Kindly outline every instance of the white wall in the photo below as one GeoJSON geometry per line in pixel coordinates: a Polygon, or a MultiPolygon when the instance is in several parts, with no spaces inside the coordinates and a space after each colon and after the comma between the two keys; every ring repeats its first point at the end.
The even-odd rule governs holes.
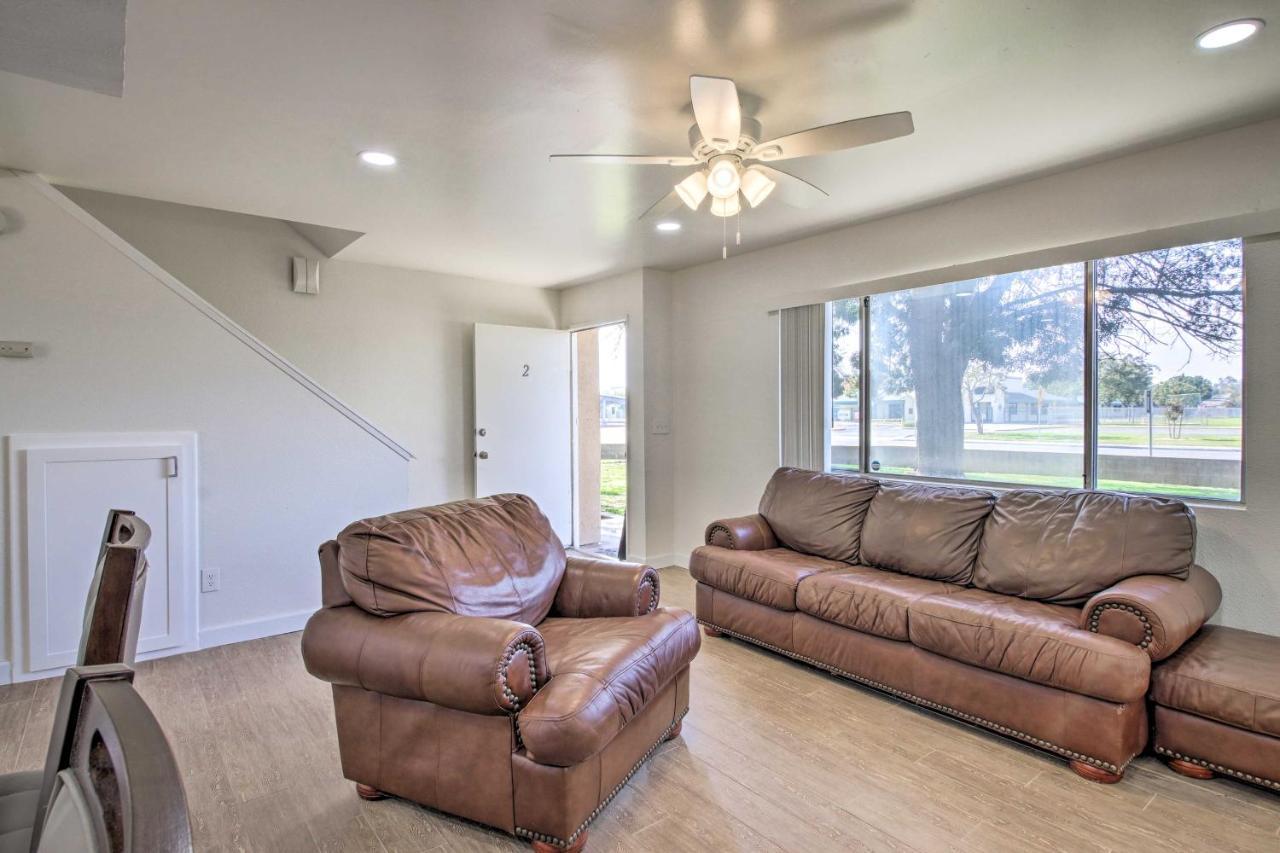
{"type": "Polygon", "coordinates": [[[278,220],[84,190],[64,189],[67,195],[145,254],[280,353],[416,455],[410,466],[408,506],[422,506],[474,495],[472,366],[473,327],[476,322],[554,328],[559,298],[555,291],[352,262],[322,261],[318,297],[292,293],[290,256],[320,257],[319,252],[287,224],[278,220]]]}
{"type": "MultiPolygon", "coordinates": [[[[30,181],[0,169],[0,206],[10,226],[0,238],[0,338],[34,341],[37,356],[30,360],[0,359],[0,436],[26,432],[195,431],[199,437],[200,565],[221,569],[221,590],[199,596],[201,641],[206,644],[295,629],[320,600],[316,547],[350,520],[403,507],[407,494],[408,465],[392,450],[194,307],[30,181]]],[[[5,489],[0,541],[6,572],[0,591],[5,660],[9,646],[9,505],[5,489]]]]}
{"type": "MultiPolygon", "coordinates": [[[[947,267],[1071,246],[1088,258],[1089,249],[1121,237],[1139,244],[1153,232],[1210,233],[1224,221],[1257,221],[1280,211],[1280,120],[1274,120],[1116,159],[680,271],[674,275],[672,314],[674,350],[674,549],[683,556],[701,541],[703,526],[714,518],[752,512],[778,457],[778,378],[776,318],[767,312],[802,295],[811,301],[854,293],[888,289],[897,281],[945,280],[947,267]]],[[[1247,508],[1200,508],[1200,560],[1221,579],[1226,593],[1219,620],[1229,625],[1280,633],[1280,486],[1280,447],[1272,439],[1280,422],[1280,337],[1268,331],[1280,325],[1280,241],[1252,241],[1247,245],[1246,394],[1247,508]]]]}
{"type": "Polygon", "coordinates": [[[671,542],[672,434],[654,435],[654,427],[660,423],[670,424],[670,319],[671,275],[651,270],[640,270],[559,290],[561,327],[570,329],[621,320],[627,320],[628,462],[628,557],[662,566],[672,561],[671,542]]]}

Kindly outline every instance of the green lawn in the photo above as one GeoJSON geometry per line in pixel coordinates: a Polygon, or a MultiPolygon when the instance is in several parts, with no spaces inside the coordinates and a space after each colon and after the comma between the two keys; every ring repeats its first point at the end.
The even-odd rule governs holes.
{"type": "Polygon", "coordinates": [[[626,460],[610,460],[601,460],[601,509],[604,513],[620,516],[624,515],[626,503],[626,460]]]}
{"type": "MultiPolygon", "coordinates": [[[[1071,443],[1079,444],[1083,443],[1083,432],[1077,429],[1048,426],[1039,431],[1033,429],[1012,431],[988,430],[980,436],[981,440],[988,441],[1071,443]]],[[[1184,427],[1183,435],[1177,438],[1170,437],[1165,424],[1157,424],[1152,436],[1154,445],[1164,447],[1185,446],[1241,447],[1241,434],[1196,434],[1193,426],[1184,427]]],[[[1118,428],[1113,425],[1105,425],[1100,428],[1098,439],[1100,445],[1146,445],[1148,438],[1147,427],[1118,428]]],[[[980,438],[975,430],[966,429],[966,439],[980,438]]]]}
{"type": "MultiPolygon", "coordinates": [[[[1142,494],[1151,494],[1193,499],[1197,498],[1230,501],[1240,501],[1240,493],[1237,489],[1111,480],[1099,480],[1099,488],[1114,491],[1142,494]]],[[[1017,474],[1017,485],[1046,486],[1062,488],[1079,488],[1081,484],[1080,477],[1049,475],[1017,474]]],[[[1011,475],[986,472],[966,474],[966,479],[998,483],[1013,483],[1011,475]]],[[[912,469],[901,467],[881,467],[879,474],[915,474],[912,469]]],[[[836,468],[853,472],[852,466],[832,466],[836,468]]]]}

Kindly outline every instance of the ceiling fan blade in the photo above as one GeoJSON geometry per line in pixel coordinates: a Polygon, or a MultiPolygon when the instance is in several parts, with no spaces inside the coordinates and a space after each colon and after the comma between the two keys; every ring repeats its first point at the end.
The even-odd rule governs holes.
{"type": "Polygon", "coordinates": [[[656,202],[637,218],[639,220],[659,216],[664,216],[674,212],[684,205],[677,193],[674,190],[667,195],[663,197],[656,202]]]}
{"type": "Polygon", "coordinates": [[[704,140],[709,144],[723,151],[730,151],[736,148],[741,134],[741,109],[736,85],[731,79],[699,76],[690,76],[691,98],[695,119],[704,140]]]}
{"type": "Polygon", "coordinates": [[[898,112],[882,115],[855,119],[809,129],[757,144],[748,157],[768,161],[773,161],[828,153],[878,142],[911,134],[914,130],[911,112],[898,112]]]}
{"type": "Polygon", "coordinates": [[[750,167],[760,170],[777,183],[778,187],[778,198],[785,203],[794,207],[806,208],[829,197],[828,193],[815,185],[793,174],[768,166],[757,164],[750,167]]]}
{"type": "Polygon", "coordinates": [[[685,166],[696,165],[699,161],[690,156],[674,155],[669,156],[659,155],[614,155],[592,154],[554,154],[549,157],[554,160],[569,160],[588,163],[620,165],[652,165],[685,166]]]}

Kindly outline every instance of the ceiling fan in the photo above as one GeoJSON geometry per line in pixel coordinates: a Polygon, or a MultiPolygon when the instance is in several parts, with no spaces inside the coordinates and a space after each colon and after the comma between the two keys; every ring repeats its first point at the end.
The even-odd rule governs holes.
{"type": "Polygon", "coordinates": [[[649,208],[640,218],[675,210],[681,202],[696,212],[708,194],[711,198],[710,210],[713,215],[727,218],[740,213],[742,198],[753,208],[762,203],[779,184],[785,187],[788,201],[801,207],[828,196],[827,192],[797,176],[765,164],[853,148],[911,134],[914,130],[911,112],[898,112],[829,124],[762,141],[761,124],[756,120],[742,115],[737,88],[731,79],[691,75],[690,90],[695,123],[689,130],[690,155],[552,155],[552,159],[567,159],[593,163],[635,165],[698,166],[696,170],[676,184],[672,192],[649,208]]]}

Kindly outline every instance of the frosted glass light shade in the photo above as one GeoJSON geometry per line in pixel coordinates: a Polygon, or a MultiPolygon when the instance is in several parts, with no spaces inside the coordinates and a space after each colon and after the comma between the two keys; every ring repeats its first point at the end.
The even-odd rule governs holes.
{"type": "Polygon", "coordinates": [[[675,191],[681,200],[692,210],[696,211],[708,193],[706,172],[699,171],[690,175],[675,186],[675,191]]]}
{"type": "Polygon", "coordinates": [[[769,177],[761,170],[755,167],[751,167],[744,172],[741,182],[741,192],[752,208],[757,207],[773,190],[776,186],[776,182],[769,177]]]}
{"type": "Polygon", "coordinates": [[[738,214],[740,210],[740,203],[738,194],[736,192],[727,198],[713,197],[711,205],[711,213],[720,217],[729,217],[738,214]]]}

